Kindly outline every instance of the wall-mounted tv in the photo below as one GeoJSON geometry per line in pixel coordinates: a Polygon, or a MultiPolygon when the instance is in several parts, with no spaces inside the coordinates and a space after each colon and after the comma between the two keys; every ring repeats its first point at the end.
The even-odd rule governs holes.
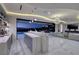
{"type": "Polygon", "coordinates": [[[68,24],[67,27],[67,29],[78,29],[78,25],[76,24],[68,24]]]}

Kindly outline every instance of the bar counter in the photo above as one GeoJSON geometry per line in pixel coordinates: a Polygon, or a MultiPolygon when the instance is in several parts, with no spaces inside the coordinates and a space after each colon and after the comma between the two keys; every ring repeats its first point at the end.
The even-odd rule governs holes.
{"type": "Polygon", "coordinates": [[[25,38],[24,41],[32,53],[33,54],[37,54],[41,53],[41,40],[40,36],[30,33],[23,33],[25,34],[25,38]]]}

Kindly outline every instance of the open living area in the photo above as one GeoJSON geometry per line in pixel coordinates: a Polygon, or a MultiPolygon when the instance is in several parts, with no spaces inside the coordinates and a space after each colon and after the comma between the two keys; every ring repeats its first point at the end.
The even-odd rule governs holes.
{"type": "Polygon", "coordinates": [[[0,55],[79,55],[79,3],[0,3],[0,55]]]}

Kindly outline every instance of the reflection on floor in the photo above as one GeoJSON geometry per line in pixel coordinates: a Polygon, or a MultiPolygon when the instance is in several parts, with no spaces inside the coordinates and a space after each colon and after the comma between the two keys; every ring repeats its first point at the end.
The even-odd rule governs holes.
{"type": "MultiPolygon", "coordinates": [[[[66,55],[75,54],[79,54],[79,42],[66,39],[57,37],[55,37],[49,34],[48,38],[49,37],[48,41],[49,39],[49,49],[48,53],[44,54],[47,55],[52,55],[50,54],[55,55],[66,55]]],[[[18,40],[15,41],[12,45],[11,49],[10,54],[15,55],[31,55],[32,54],[24,42],[24,35],[23,34],[19,34],[18,36],[18,40]]]]}

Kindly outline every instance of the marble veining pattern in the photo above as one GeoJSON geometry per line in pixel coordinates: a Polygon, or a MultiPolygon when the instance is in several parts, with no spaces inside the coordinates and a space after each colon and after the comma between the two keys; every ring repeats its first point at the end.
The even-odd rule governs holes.
{"type": "MultiPolygon", "coordinates": [[[[49,41],[49,46],[48,51],[49,49],[48,53],[43,54],[45,55],[73,55],[77,54],[75,55],[79,54],[79,42],[78,41],[74,41],[62,38],[51,36],[53,35],[49,35],[48,37],[49,39],[48,43],[49,41]]],[[[25,43],[24,44],[24,39],[22,35],[19,35],[18,40],[17,40],[13,43],[10,51],[10,55],[32,55],[32,54],[25,43]]]]}

